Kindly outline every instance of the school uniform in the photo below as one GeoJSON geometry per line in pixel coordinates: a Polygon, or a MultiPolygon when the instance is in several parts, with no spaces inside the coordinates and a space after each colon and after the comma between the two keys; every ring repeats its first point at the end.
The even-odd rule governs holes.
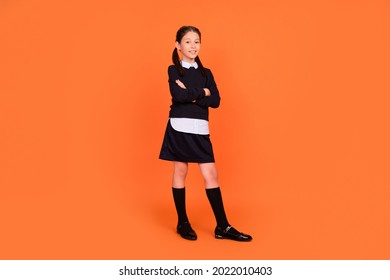
{"type": "MultiPolygon", "coordinates": [[[[220,104],[220,95],[210,69],[205,68],[205,76],[203,76],[196,62],[192,64],[181,61],[185,75],[181,77],[179,71],[174,65],[168,66],[169,85],[172,101],[170,108],[169,117],[159,157],[160,159],[173,161],[202,163],[215,162],[210,136],[208,123],[209,117],[209,108],[218,108],[220,104]],[[175,81],[179,80],[185,85],[186,89],[181,88],[175,81]],[[211,96],[205,96],[204,88],[209,88],[211,96]]],[[[229,239],[239,241],[249,241],[253,238],[249,235],[239,232],[229,224],[224,210],[220,188],[216,187],[214,188],[206,188],[206,193],[212,207],[217,222],[217,226],[214,231],[216,239],[229,239]]],[[[172,187],[172,191],[178,216],[177,232],[185,239],[192,240],[197,240],[197,236],[190,224],[186,213],[185,202],[185,187],[181,188],[172,187]]]]}
{"type": "Polygon", "coordinates": [[[179,70],[174,65],[168,66],[169,87],[172,98],[172,103],[170,107],[169,117],[161,149],[159,158],[163,160],[200,163],[215,162],[212,144],[210,140],[209,125],[208,126],[209,114],[209,107],[214,108],[218,108],[220,104],[220,97],[219,92],[210,69],[205,68],[205,78],[202,74],[196,62],[192,64],[187,62],[181,61],[184,71],[184,76],[180,76],[179,70]],[[205,97],[205,92],[202,88],[209,88],[211,95],[205,97]],[[185,85],[186,89],[181,88],[175,81],[179,80],[185,85]]]}

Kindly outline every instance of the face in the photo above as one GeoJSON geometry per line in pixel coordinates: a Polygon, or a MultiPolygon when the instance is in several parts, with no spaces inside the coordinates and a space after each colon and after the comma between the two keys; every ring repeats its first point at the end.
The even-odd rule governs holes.
{"type": "Polygon", "coordinates": [[[183,37],[180,43],[176,41],[176,47],[182,54],[182,60],[190,63],[194,63],[195,59],[198,55],[200,48],[200,40],[199,36],[196,32],[188,31],[183,37]]]}

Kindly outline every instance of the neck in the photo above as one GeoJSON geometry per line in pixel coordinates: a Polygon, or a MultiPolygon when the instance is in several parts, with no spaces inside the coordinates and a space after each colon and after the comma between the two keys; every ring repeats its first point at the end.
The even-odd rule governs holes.
{"type": "Polygon", "coordinates": [[[185,62],[193,64],[195,61],[195,59],[191,59],[183,58],[182,60],[185,62]]]}

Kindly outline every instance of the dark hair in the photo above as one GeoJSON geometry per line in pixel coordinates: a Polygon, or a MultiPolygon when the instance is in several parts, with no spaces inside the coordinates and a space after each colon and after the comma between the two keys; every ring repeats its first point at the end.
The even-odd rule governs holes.
{"type": "MultiPolygon", "coordinates": [[[[194,32],[198,34],[199,36],[200,41],[201,39],[201,34],[198,28],[197,28],[193,26],[183,26],[177,31],[176,36],[176,42],[180,43],[183,37],[189,32],[194,32]]],[[[177,50],[177,48],[175,48],[172,55],[172,60],[174,64],[177,68],[178,69],[181,76],[184,76],[184,70],[180,62],[179,57],[177,50]]],[[[198,55],[195,59],[198,65],[203,76],[206,76],[205,70],[199,58],[199,56],[198,55]]]]}

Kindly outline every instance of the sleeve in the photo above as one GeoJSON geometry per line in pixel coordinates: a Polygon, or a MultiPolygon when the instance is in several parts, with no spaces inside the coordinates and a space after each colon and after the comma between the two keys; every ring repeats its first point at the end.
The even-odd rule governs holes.
{"type": "Polygon", "coordinates": [[[177,85],[176,80],[180,79],[179,73],[175,67],[176,66],[170,66],[168,67],[169,85],[170,91],[173,101],[177,102],[182,103],[192,102],[194,100],[198,100],[204,97],[205,95],[205,91],[201,88],[190,88],[184,89],[177,85]]]}
{"type": "Polygon", "coordinates": [[[211,94],[210,96],[205,96],[201,99],[197,100],[196,103],[197,104],[201,106],[214,108],[218,108],[220,104],[220,97],[219,92],[212,73],[210,70],[207,70],[207,82],[206,87],[210,90],[211,94]]]}

